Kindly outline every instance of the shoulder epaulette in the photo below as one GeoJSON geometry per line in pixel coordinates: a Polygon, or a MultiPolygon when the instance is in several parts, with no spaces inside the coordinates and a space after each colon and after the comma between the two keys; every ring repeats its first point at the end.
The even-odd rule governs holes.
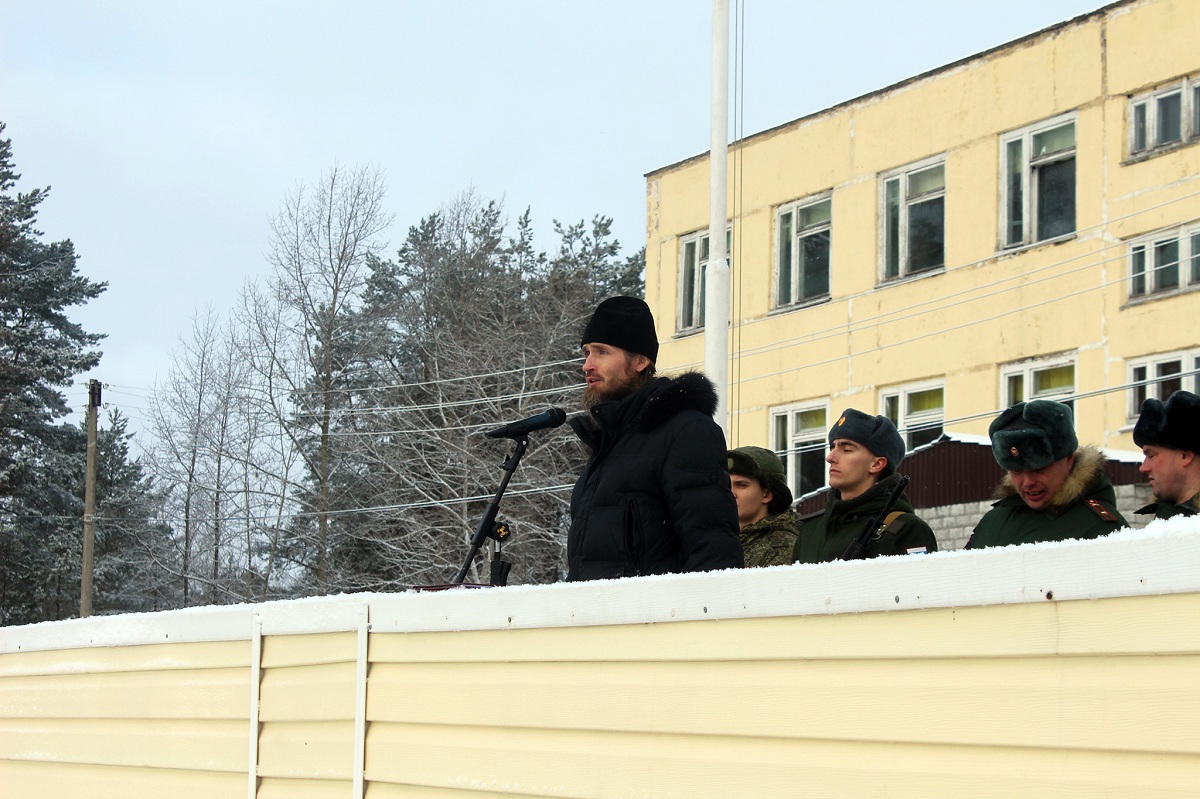
{"type": "Polygon", "coordinates": [[[1085,504],[1099,517],[1106,522],[1115,523],[1119,523],[1119,519],[1099,501],[1094,499],[1088,499],[1085,504]]]}

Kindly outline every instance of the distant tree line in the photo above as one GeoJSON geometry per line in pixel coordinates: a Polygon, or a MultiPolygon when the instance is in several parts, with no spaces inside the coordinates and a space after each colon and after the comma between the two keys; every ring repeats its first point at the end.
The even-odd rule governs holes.
{"type": "MultiPolygon", "coordinates": [[[[413,225],[395,254],[385,254],[381,236],[389,225],[383,177],[373,169],[335,169],[289,195],[271,222],[270,277],[246,285],[231,312],[198,311],[151,403],[151,435],[135,458],[126,418],[111,413],[100,434],[97,502],[96,613],[143,610],[365,590],[393,590],[449,580],[465,559],[470,536],[500,479],[507,445],[481,435],[491,427],[558,405],[570,410],[580,402],[579,333],[593,306],[608,295],[643,293],[644,250],[622,257],[608,217],[555,228],[556,251],[536,250],[529,210],[510,223],[500,203],[465,194],[413,225]]],[[[100,295],[106,286],[79,276],[71,242],[45,243],[33,224],[46,190],[16,193],[10,141],[0,142],[0,452],[0,624],[75,616],[78,610],[85,440],[84,426],[61,422],[70,411],[60,391],[99,362],[100,335],[87,333],[68,319],[67,310],[100,295]]],[[[585,455],[572,435],[537,433],[500,510],[515,532],[503,551],[514,564],[511,583],[545,583],[563,576],[569,489],[585,455]]],[[[478,559],[467,580],[487,581],[485,565],[478,559]]]]}

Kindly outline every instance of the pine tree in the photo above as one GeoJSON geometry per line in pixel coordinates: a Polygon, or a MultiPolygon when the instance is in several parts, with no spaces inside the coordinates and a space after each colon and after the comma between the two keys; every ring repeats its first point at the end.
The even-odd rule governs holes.
{"type": "Polygon", "coordinates": [[[48,188],[22,193],[16,190],[17,180],[10,139],[0,139],[0,564],[0,624],[69,616],[78,605],[78,554],[81,544],[82,494],[76,495],[69,465],[85,451],[85,438],[80,428],[60,421],[70,412],[62,389],[70,385],[73,377],[97,365],[101,354],[92,348],[104,337],[88,333],[68,318],[67,309],[95,298],[107,288],[78,274],[76,253],[70,240],[47,243],[35,226],[38,207],[48,196],[48,188]]]}

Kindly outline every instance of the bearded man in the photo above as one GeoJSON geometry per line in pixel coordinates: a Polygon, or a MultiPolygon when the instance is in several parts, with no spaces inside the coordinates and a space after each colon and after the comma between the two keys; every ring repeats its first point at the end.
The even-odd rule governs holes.
{"type": "Polygon", "coordinates": [[[571,502],[572,521],[568,537],[568,581],[742,567],[743,557],[738,535],[738,516],[726,467],[726,443],[720,427],[712,420],[718,402],[714,386],[704,375],[692,371],[676,378],[654,377],[658,343],[651,311],[644,301],[631,297],[611,297],[599,305],[581,336],[585,385],[583,404],[588,413],[569,423],[592,453],[575,486],[571,502]]]}

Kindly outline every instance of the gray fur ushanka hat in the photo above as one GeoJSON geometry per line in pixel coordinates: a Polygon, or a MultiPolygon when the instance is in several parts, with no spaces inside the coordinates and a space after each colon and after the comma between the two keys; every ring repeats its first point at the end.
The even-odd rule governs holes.
{"type": "Polygon", "coordinates": [[[1187,451],[1200,454],[1200,396],[1184,390],[1174,392],[1165,402],[1154,397],[1143,401],[1140,414],[1133,431],[1133,442],[1140,447],[1148,445],[1187,451]]]}
{"type": "Polygon", "coordinates": [[[874,455],[886,458],[887,464],[880,476],[885,477],[893,473],[904,458],[906,450],[904,441],[891,420],[882,415],[872,416],[852,408],[846,408],[828,434],[828,444],[838,439],[848,439],[864,446],[874,455]]]}
{"type": "Polygon", "coordinates": [[[1038,470],[1074,453],[1078,446],[1071,408],[1061,403],[1047,400],[1035,400],[1028,402],[1018,402],[1000,414],[988,427],[994,456],[1001,468],[1011,471],[1038,470]]]}

